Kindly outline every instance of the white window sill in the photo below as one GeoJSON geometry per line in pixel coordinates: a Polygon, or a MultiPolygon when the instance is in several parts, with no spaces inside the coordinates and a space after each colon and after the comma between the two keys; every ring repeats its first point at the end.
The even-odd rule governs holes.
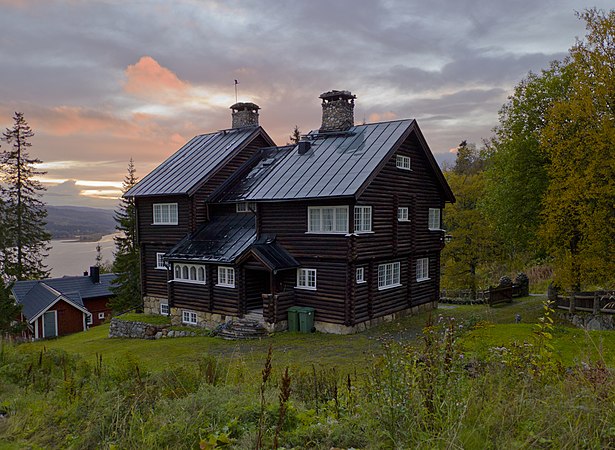
{"type": "Polygon", "coordinates": [[[295,289],[306,290],[312,291],[316,291],[316,287],[297,286],[296,286],[295,285],[295,289]]]}
{"type": "Polygon", "coordinates": [[[390,285],[379,287],[378,288],[379,291],[396,288],[399,287],[404,286],[401,283],[390,285]]]}
{"type": "Polygon", "coordinates": [[[158,266],[154,268],[157,270],[167,270],[167,268],[165,267],[158,267],[158,266]]]}
{"type": "Polygon", "coordinates": [[[357,281],[357,284],[366,284],[366,281],[364,280],[362,281],[357,281]]]}
{"type": "Polygon", "coordinates": [[[374,234],[374,231],[370,230],[368,231],[356,231],[355,230],[354,235],[358,236],[359,235],[365,235],[374,234]]]}
{"type": "Polygon", "coordinates": [[[172,281],[182,283],[191,284],[206,285],[207,283],[206,281],[190,280],[178,279],[174,279],[170,281],[172,281]]]}
{"type": "Polygon", "coordinates": [[[150,225],[155,226],[175,226],[179,224],[176,222],[174,223],[153,223],[150,225]]]}
{"type": "Polygon", "coordinates": [[[406,171],[410,172],[414,171],[410,168],[406,168],[398,166],[396,166],[397,169],[406,171]]]}
{"type": "Polygon", "coordinates": [[[187,325],[191,325],[195,326],[198,325],[198,322],[188,322],[182,321],[182,324],[187,325]]]}
{"type": "Polygon", "coordinates": [[[397,218],[398,222],[408,222],[406,223],[412,222],[408,219],[398,219],[397,218]]]}
{"type": "Polygon", "coordinates": [[[426,278],[416,279],[416,282],[422,282],[431,280],[431,278],[427,277],[429,278],[426,278]]]}
{"type": "Polygon", "coordinates": [[[235,288],[235,284],[223,284],[218,283],[214,286],[220,287],[229,288],[235,288]]]}
{"type": "Polygon", "coordinates": [[[308,231],[304,233],[306,234],[323,235],[347,235],[348,232],[346,231],[308,231]]]}
{"type": "Polygon", "coordinates": [[[434,231],[443,232],[446,230],[439,228],[429,228],[429,231],[434,231]]]}

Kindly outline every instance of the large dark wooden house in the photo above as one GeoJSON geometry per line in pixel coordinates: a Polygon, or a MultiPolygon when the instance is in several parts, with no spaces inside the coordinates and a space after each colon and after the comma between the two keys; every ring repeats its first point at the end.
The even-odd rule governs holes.
{"type": "Polygon", "coordinates": [[[408,119],[354,126],[353,112],[355,96],[347,91],[331,91],[321,95],[323,111],[322,127],[305,135],[297,145],[278,147],[258,124],[258,105],[240,102],[232,106],[233,128],[195,137],[125,194],[137,201],[139,242],[141,248],[144,302],[147,311],[171,315],[176,323],[210,326],[257,311],[272,330],[285,327],[289,306],[314,307],[316,330],[345,334],[420,308],[431,307],[438,301],[441,250],[444,237],[440,219],[445,203],[455,200],[416,122],[408,119]]]}

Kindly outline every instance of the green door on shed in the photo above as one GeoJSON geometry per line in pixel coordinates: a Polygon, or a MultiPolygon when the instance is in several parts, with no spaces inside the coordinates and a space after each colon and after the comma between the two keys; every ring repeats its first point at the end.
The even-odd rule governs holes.
{"type": "Polygon", "coordinates": [[[56,321],[56,311],[50,311],[43,314],[43,322],[44,338],[55,337],[57,336],[56,321]]]}

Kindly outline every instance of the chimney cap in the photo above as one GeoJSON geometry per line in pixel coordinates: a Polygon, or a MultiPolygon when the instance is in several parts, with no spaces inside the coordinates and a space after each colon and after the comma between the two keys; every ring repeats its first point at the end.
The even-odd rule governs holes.
{"type": "Polygon", "coordinates": [[[260,108],[259,106],[253,103],[249,102],[239,102],[232,105],[228,108],[237,111],[250,110],[254,111],[255,110],[259,110],[260,108]]]}
{"type": "Polygon", "coordinates": [[[325,101],[330,101],[342,99],[348,100],[352,100],[356,99],[356,95],[353,95],[350,91],[344,90],[332,90],[327,92],[323,93],[318,97],[325,101]]]}

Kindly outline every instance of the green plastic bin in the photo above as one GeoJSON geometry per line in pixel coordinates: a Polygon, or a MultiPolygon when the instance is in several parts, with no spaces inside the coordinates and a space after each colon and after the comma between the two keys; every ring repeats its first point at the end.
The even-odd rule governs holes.
{"type": "Polygon", "coordinates": [[[288,317],[288,331],[292,332],[296,332],[299,331],[299,312],[302,308],[301,307],[293,306],[294,307],[290,307],[287,311],[288,317]]]}
{"type": "Polygon", "coordinates": [[[303,333],[311,333],[314,328],[314,312],[315,312],[314,308],[308,307],[301,307],[298,312],[299,320],[299,331],[303,333]]]}

